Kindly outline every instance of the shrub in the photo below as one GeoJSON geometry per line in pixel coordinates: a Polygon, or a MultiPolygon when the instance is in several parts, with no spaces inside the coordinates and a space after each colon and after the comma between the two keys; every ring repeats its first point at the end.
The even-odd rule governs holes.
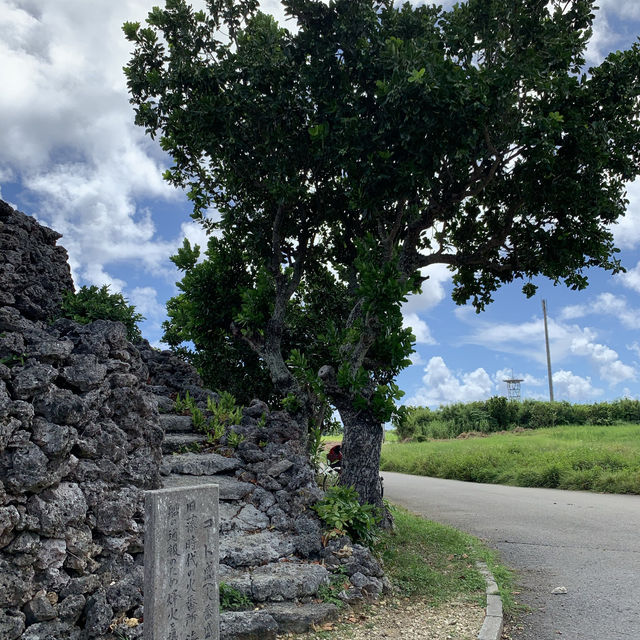
{"type": "Polygon", "coordinates": [[[142,336],[137,324],[145,318],[135,311],[135,307],[129,304],[121,293],[110,293],[108,284],[100,288],[96,286],[82,287],[76,292],[70,291],[65,293],[62,304],[63,316],[82,324],[87,324],[93,321],[101,319],[121,322],[126,327],[128,339],[133,342],[140,340],[142,336]]]}
{"type": "Polygon", "coordinates": [[[327,526],[329,530],[325,537],[329,538],[347,535],[355,542],[371,547],[378,541],[378,523],[381,519],[378,510],[375,506],[368,504],[361,505],[358,500],[358,495],[354,487],[339,486],[329,488],[324,498],[312,507],[327,526]]]}
{"type": "Polygon", "coordinates": [[[517,407],[514,403],[509,401],[503,396],[493,396],[486,401],[486,410],[494,425],[500,430],[506,429],[510,425],[514,423],[517,417],[517,407]]]}
{"type": "Polygon", "coordinates": [[[219,587],[219,591],[220,611],[238,611],[253,608],[253,603],[246,595],[235,588],[223,582],[220,582],[219,587]]]}

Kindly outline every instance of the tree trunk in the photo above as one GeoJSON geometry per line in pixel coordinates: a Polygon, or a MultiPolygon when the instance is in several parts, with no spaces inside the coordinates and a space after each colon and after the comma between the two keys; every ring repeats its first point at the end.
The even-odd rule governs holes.
{"type": "Polygon", "coordinates": [[[344,434],[342,448],[342,469],[339,483],[346,486],[353,486],[359,494],[360,502],[372,504],[379,508],[382,516],[381,527],[386,528],[392,527],[392,519],[382,500],[382,487],[379,471],[380,455],[383,436],[383,424],[366,411],[356,411],[352,406],[338,407],[344,427],[344,434]]]}

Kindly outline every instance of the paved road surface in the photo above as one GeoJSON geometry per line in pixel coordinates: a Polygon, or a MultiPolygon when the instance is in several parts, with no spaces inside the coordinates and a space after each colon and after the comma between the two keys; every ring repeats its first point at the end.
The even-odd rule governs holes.
{"type": "Polygon", "coordinates": [[[524,616],[524,629],[513,632],[513,640],[640,640],[640,496],[605,495],[582,492],[511,487],[444,480],[384,472],[385,497],[433,520],[452,525],[483,539],[499,550],[505,563],[518,571],[521,590],[519,601],[532,608],[532,614],[524,616]],[[551,589],[565,585],[568,595],[551,595],[551,589]]]}

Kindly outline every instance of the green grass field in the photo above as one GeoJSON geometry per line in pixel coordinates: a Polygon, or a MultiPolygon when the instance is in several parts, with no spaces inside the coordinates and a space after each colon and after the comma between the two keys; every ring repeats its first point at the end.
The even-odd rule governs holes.
{"type": "Polygon", "coordinates": [[[546,487],[603,492],[640,494],[640,424],[624,424],[609,426],[566,426],[459,440],[443,440],[417,443],[389,444],[382,448],[381,470],[468,481],[534,487],[546,487]]]}

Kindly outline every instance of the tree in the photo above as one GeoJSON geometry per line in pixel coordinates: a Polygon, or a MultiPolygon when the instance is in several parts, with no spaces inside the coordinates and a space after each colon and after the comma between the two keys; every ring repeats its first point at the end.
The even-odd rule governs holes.
{"type": "Polygon", "coordinates": [[[136,46],[126,72],[137,121],[175,160],[165,179],[189,190],[196,219],[221,232],[226,242],[241,248],[252,285],[241,291],[241,309],[225,331],[248,344],[269,372],[275,390],[298,397],[302,415],[310,413],[308,395],[289,364],[284,340],[291,306],[305,305],[299,291],[312,286],[312,275],[325,268],[334,290],[342,292],[349,311],[341,317],[324,319],[310,348],[325,342],[330,356],[318,370],[325,394],[338,409],[345,427],[343,483],[355,486],[362,500],[380,505],[377,470],[383,422],[391,416],[399,393],[392,380],[407,363],[413,336],[402,327],[401,304],[429,276],[423,271],[433,264],[447,264],[453,272],[453,300],[483,309],[499,286],[521,279],[526,296],[534,295],[533,276],[542,275],[577,290],[586,287],[588,267],[621,271],[609,227],[625,210],[625,183],[639,174],[638,106],[640,58],[638,46],[611,55],[598,67],[584,73],[584,50],[591,34],[593,0],[469,0],[446,12],[437,7],[395,5],[389,0],[282,0],[288,16],[295,21],[295,30],[284,29],[258,10],[256,0],[207,0],[208,11],[195,12],[182,0],[170,0],[149,14],[146,27],[127,22],[123,31],[136,46]],[[205,213],[213,206],[222,214],[215,226],[205,213]]]}

